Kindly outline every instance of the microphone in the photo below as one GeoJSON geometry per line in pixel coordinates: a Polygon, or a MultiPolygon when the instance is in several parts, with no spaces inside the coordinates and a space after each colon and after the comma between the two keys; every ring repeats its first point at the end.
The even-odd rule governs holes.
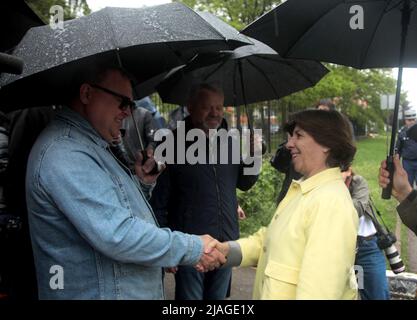
{"type": "Polygon", "coordinates": [[[23,69],[23,60],[14,56],[3,53],[0,52],[0,73],[7,73],[16,74],[18,75],[22,73],[23,69]]]}

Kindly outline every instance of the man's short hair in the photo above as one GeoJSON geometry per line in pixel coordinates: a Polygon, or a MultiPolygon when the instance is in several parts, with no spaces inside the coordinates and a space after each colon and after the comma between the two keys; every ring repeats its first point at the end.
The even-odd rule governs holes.
{"type": "Polygon", "coordinates": [[[117,65],[107,64],[93,64],[88,67],[84,69],[73,78],[71,86],[68,90],[68,94],[66,100],[69,102],[79,96],[79,90],[82,84],[86,83],[97,84],[102,82],[110,71],[117,71],[130,80],[133,86],[135,82],[135,78],[125,69],[117,65]]]}
{"type": "Polygon", "coordinates": [[[200,84],[193,85],[190,90],[188,102],[188,104],[193,104],[197,101],[200,91],[205,90],[217,93],[221,95],[224,95],[222,88],[217,84],[215,83],[198,83],[200,84]]]}
{"type": "Polygon", "coordinates": [[[333,99],[327,98],[325,99],[323,99],[319,100],[319,101],[316,105],[316,109],[320,106],[322,105],[328,107],[330,111],[331,110],[336,110],[336,107],[332,100],[333,99]]]}

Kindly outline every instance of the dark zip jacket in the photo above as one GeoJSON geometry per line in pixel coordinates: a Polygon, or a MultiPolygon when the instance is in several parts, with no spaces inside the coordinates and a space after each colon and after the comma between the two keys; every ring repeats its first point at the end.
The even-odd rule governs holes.
{"type": "MultiPolygon", "coordinates": [[[[236,188],[246,191],[254,185],[258,177],[257,175],[243,175],[244,164],[231,164],[231,157],[232,142],[229,138],[228,147],[230,160],[228,164],[174,164],[168,165],[164,173],[158,178],[157,185],[153,192],[151,203],[161,226],[167,226],[172,229],[199,235],[208,234],[221,241],[239,239],[239,226],[237,212],[237,201],[236,188]]],[[[191,120],[188,116],[185,120],[185,133],[193,128],[191,120]]],[[[186,142],[186,150],[195,142],[186,142]]],[[[223,121],[222,128],[227,129],[227,123],[223,121]]],[[[176,144],[177,129],[173,131],[176,144]]],[[[208,148],[205,154],[208,160],[208,148]]],[[[208,147],[208,137],[205,143],[208,147]]]]}

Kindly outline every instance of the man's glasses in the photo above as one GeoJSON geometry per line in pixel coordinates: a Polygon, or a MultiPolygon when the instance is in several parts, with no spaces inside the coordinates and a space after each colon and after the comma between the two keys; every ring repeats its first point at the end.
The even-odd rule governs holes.
{"type": "Polygon", "coordinates": [[[120,106],[119,104],[119,109],[124,112],[125,111],[129,108],[132,109],[136,106],[134,101],[133,101],[128,97],[118,93],[106,88],[100,86],[96,84],[90,84],[91,87],[101,90],[105,92],[121,99],[120,106]]]}

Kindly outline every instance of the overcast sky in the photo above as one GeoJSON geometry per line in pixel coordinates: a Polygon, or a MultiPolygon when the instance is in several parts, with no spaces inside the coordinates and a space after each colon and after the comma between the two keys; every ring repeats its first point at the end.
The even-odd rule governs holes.
{"type": "Polygon", "coordinates": [[[87,0],[87,2],[89,6],[92,11],[96,11],[101,9],[107,6],[112,7],[135,7],[150,6],[162,4],[172,2],[169,0],[87,0]]]}

